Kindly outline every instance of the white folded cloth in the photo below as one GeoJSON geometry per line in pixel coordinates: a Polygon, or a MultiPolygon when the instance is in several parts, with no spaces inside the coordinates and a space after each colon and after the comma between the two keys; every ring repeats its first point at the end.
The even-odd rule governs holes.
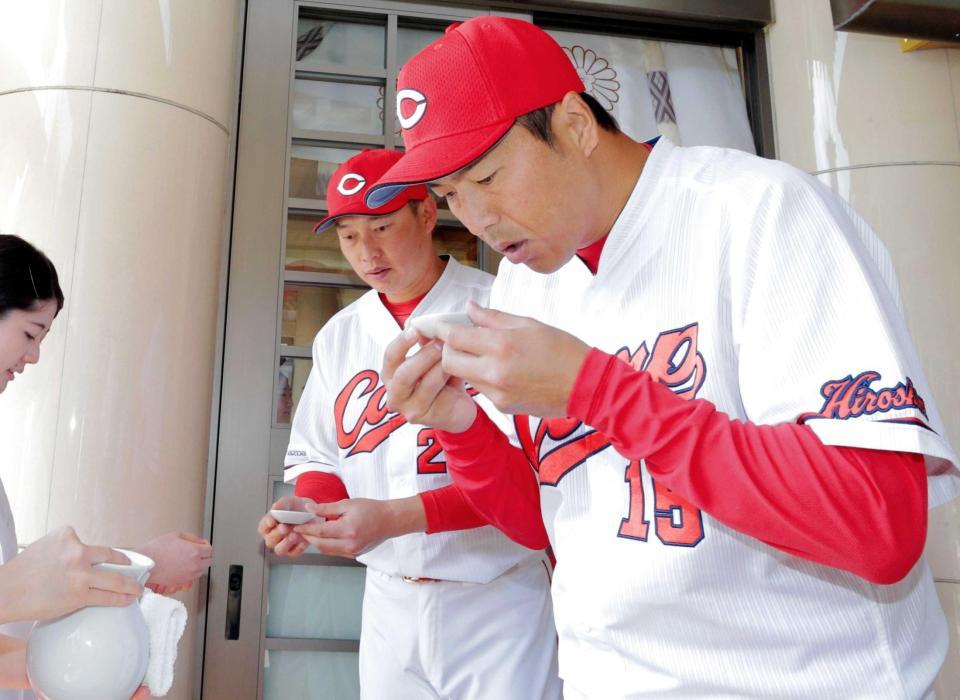
{"type": "Polygon", "coordinates": [[[187,619],[187,612],[185,607],[180,601],[154,593],[146,588],[140,600],[140,607],[149,629],[150,645],[149,661],[144,682],[153,697],[164,697],[169,691],[173,682],[178,643],[184,631],[187,619]]]}

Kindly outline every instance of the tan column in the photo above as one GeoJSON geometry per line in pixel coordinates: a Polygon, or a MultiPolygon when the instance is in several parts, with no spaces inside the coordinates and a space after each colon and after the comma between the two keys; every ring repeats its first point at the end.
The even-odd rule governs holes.
{"type": "MultiPolygon", "coordinates": [[[[960,297],[960,128],[960,48],[902,53],[898,39],[833,31],[829,0],[775,0],[776,24],[767,32],[779,157],[810,172],[822,173],[819,177],[846,198],[873,227],[890,251],[898,274],[907,320],[954,448],[960,448],[960,370],[955,349],[960,345],[960,317],[955,310],[960,297]]],[[[951,649],[937,685],[937,696],[960,697],[960,505],[954,502],[931,511],[926,556],[951,627],[951,649]]]]}
{"type": "MultiPolygon", "coordinates": [[[[29,542],[55,527],[71,523],[87,541],[131,546],[171,529],[199,532],[202,526],[226,204],[230,178],[228,158],[235,109],[242,0],[157,0],[32,0],[28,2],[0,2],[0,231],[25,236],[52,257],[68,301],[44,347],[40,364],[22,375],[0,399],[0,472],[13,505],[21,542],[29,542]]],[[[195,643],[192,626],[181,644],[175,689],[169,697],[190,698],[195,643]]],[[[194,619],[201,598],[196,588],[183,597],[194,619]]]]}

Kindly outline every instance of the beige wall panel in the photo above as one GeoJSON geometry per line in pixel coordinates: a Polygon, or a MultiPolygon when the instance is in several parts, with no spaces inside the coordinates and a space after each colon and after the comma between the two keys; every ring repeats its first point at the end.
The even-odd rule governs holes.
{"type": "Polygon", "coordinates": [[[57,85],[88,86],[93,84],[101,6],[101,0],[6,0],[0,3],[0,92],[31,87],[57,85]]]}
{"type": "Polygon", "coordinates": [[[44,90],[0,95],[0,206],[0,232],[22,236],[45,252],[55,264],[67,302],[41,349],[41,361],[11,383],[0,399],[0,474],[12,505],[20,543],[29,543],[46,533],[46,520],[56,437],[67,321],[71,312],[73,267],[91,99],[89,92],[44,90]]]}
{"type": "Polygon", "coordinates": [[[84,538],[104,542],[134,544],[168,529],[200,530],[206,466],[223,219],[227,136],[211,123],[188,112],[161,103],[96,92],[92,112],[67,340],[49,524],[74,523],[84,538]]]}
{"type": "Polygon", "coordinates": [[[97,87],[137,92],[172,101],[203,113],[225,126],[229,126],[234,108],[234,64],[236,48],[240,40],[238,21],[242,12],[241,0],[167,0],[163,2],[132,2],[128,0],[103,0],[103,12],[95,81],[97,87]]]}
{"type": "MultiPolygon", "coordinates": [[[[959,51],[947,49],[902,53],[896,38],[833,31],[829,0],[775,0],[776,23],[768,29],[768,48],[779,158],[810,171],[888,161],[928,160],[960,162],[960,153],[949,56],[959,51]]],[[[954,67],[960,62],[953,56],[954,67]]]]}
{"type": "Polygon", "coordinates": [[[931,510],[929,515],[926,557],[935,577],[942,579],[960,582],[960,501],[955,500],[931,510]]]}
{"type": "Polygon", "coordinates": [[[960,47],[954,49],[944,50],[948,58],[948,64],[951,78],[952,92],[954,103],[955,116],[957,124],[957,133],[958,141],[960,141],[960,47]]]}

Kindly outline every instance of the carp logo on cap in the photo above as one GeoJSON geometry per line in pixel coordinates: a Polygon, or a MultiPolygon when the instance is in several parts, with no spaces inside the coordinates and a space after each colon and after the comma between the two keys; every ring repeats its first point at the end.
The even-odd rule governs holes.
{"type": "Polygon", "coordinates": [[[424,115],[427,107],[427,99],[425,95],[416,89],[408,88],[398,90],[397,97],[397,115],[399,123],[403,129],[410,129],[420,122],[424,115]],[[405,107],[406,102],[413,103],[413,111],[408,115],[404,114],[409,108],[405,107]]]}
{"type": "Polygon", "coordinates": [[[361,175],[354,173],[348,173],[342,177],[337,187],[337,191],[343,195],[348,196],[354,195],[362,189],[366,184],[366,179],[361,175]]]}

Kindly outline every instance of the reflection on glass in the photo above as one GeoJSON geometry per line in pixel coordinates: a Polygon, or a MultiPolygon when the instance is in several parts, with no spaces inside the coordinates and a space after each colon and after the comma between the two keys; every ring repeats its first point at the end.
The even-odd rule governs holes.
{"type": "Polygon", "coordinates": [[[360,697],[358,662],[358,654],[354,652],[319,652],[270,650],[265,658],[263,700],[285,700],[291,698],[329,698],[339,700],[349,700],[360,697]]]}
{"type": "Polygon", "coordinates": [[[360,297],[366,292],[366,288],[324,287],[286,284],[284,290],[282,326],[280,343],[285,345],[304,346],[311,345],[315,336],[321,328],[335,313],[360,297]]]}
{"type": "Polygon", "coordinates": [[[378,104],[380,93],[377,85],[372,85],[297,79],[294,84],[293,105],[293,127],[299,129],[345,132],[374,135],[383,135],[381,108],[378,104]]]}
{"type": "MultiPolygon", "coordinates": [[[[312,232],[313,227],[322,215],[290,214],[288,218],[285,270],[344,274],[358,286],[365,284],[354,272],[341,253],[335,231],[331,229],[317,235],[312,232]]],[[[478,267],[478,239],[460,226],[441,224],[434,231],[434,244],[439,254],[450,254],[463,264],[474,267],[478,267]]]]}
{"type": "Polygon", "coordinates": [[[478,255],[478,239],[463,228],[446,225],[438,225],[434,232],[434,246],[438,254],[445,254],[450,255],[462,264],[475,268],[479,266],[478,255]]]}
{"type": "Polygon", "coordinates": [[[316,19],[300,18],[298,23],[296,65],[296,70],[329,70],[330,66],[339,66],[359,70],[366,68],[383,69],[385,65],[385,27],[381,18],[380,24],[346,22],[330,19],[316,19]]]}
{"type": "Polygon", "coordinates": [[[312,360],[304,358],[298,358],[282,357],[278,369],[278,378],[276,388],[276,423],[280,425],[288,425],[291,421],[312,368],[312,360]]]}
{"type": "Polygon", "coordinates": [[[397,36],[397,55],[398,65],[402,66],[406,62],[413,56],[434,41],[443,36],[444,30],[441,26],[437,29],[399,26],[397,36]]]}
{"type": "Polygon", "coordinates": [[[283,497],[291,496],[295,496],[295,487],[293,483],[288,483],[279,480],[274,481],[273,498],[273,503],[283,497]]]}
{"type": "Polygon", "coordinates": [[[366,568],[354,566],[271,565],[269,575],[269,604],[267,618],[267,637],[358,640],[360,635],[361,613],[366,568]]]}
{"type": "Polygon", "coordinates": [[[318,214],[292,214],[288,215],[285,266],[285,270],[321,272],[345,274],[354,282],[359,285],[363,284],[362,280],[354,274],[352,269],[341,253],[336,232],[332,228],[316,235],[312,230],[315,224],[325,215],[319,212],[318,214]]]}
{"type": "Polygon", "coordinates": [[[296,198],[325,199],[326,189],[332,174],[341,163],[360,152],[355,149],[327,148],[293,145],[291,152],[289,179],[289,197],[296,198]]]}

